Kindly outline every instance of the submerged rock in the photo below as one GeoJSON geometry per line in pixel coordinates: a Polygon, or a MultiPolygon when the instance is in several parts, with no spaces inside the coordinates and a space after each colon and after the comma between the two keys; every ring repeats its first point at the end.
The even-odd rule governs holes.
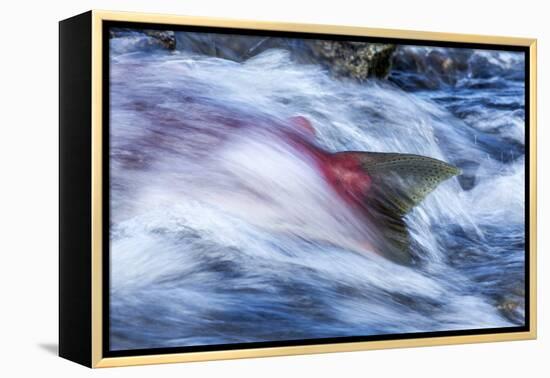
{"type": "Polygon", "coordinates": [[[523,69],[524,59],[522,53],[492,51],[463,48],[400,45],[396,50],[393,56],[393,68],[390,79],[405,89],[409,90],[422,89],[437,89],[444,86],[466,85],[473,89],[496,87],[502,83],[490,79],[496,76],[504,77],[509,79],[523,81],[524,77],[523,69]]]}
{"type": "Polygon", "coordinates": [[[452,54],[448,51],[452,49],[443,50],[429,47],[400,46],[396,51],[393,57],[393,65],[395,70],[392,74],[392,78],[398,81],[402,81],[420,89],[436,89],[443,85],[448,85],[455,86],[458,80],[467,73],[469,67],[468,62],[471,52],[464,49],[454,49],[452,54]],[[398,80],[402,77],[398,73],[407,73],[402,80],[398,80]]]}
{"type": "Polygon", "coordinates": [[[519,325],[523,323],[525,318],[525,304],[523,298],[507,298],[502,300],[497,304],[497,308],[501,313],[502,315],[512,322],[519,325]]]}
{"type": "Polygon", "coordinates": [[[525,319],[525,290],[524,281],[520,281],[511,284],[508,288],[508,292],[497,299],[496,307],[500,311],[502,315],[515,324],[522,325],[525,319]]]}
{"type": "Polygon", "coordinates": [[[193,32],[175,32],[177,50],[188,51],[197,53],[209,56],[213,56],[238,62],[244,61],[270,48],[283,48],[287,47],[287,40],[282,38],[265,37],[257,36],[247,36],[228,34],[202,33],[193,32]]]}

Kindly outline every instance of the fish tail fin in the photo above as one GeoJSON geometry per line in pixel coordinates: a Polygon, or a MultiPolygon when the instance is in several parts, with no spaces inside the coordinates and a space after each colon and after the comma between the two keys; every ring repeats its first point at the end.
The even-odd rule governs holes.
{"type": "Polygon", "coordinates": [[[391,260],[405,265],[410,264],[412,260],[409,244],[410,240],[404,217],[443,181],[461,173],[460,169],[440,160],[419,155],[391,153],[353,152],[334,153],[334,159],[346,159],[353,158],[357,161],[360,168],[370,179],[370,184],[368,189],[361,199],[362,206],[380,239],[377,243],[379,251],[391,260]]]}

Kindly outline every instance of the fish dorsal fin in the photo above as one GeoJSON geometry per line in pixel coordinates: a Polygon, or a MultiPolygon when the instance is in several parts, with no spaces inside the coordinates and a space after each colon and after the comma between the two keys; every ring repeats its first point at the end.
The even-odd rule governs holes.
{"type": "Polygon", "coordinates": [[[312,124],[306,117],[302,116],[294,116],[288,119],[288,120],[291,125],[302,132],[303,133],[311,137],[315,137],[316,133],[315,129],[312,124]]]}
{"type": "Polygon", "coordinates": [[[353,152],[344,152],[335,154],[336,158],[349,157],[355,158],[362,170],[370,179],[370,184],[368,189],[361,200],[365,212],[370,220],[370,224],[375,227],[380,240],[376,241],[378,251],[391,260],[405,265],[410,263],[412,259],[409,246],[410,238],[405,222],[403,218],[412,208],[418,204],[443,181],[460,173],[459,169],[449,164],[439,160],[419,155],[392,153],[353,152]]]}

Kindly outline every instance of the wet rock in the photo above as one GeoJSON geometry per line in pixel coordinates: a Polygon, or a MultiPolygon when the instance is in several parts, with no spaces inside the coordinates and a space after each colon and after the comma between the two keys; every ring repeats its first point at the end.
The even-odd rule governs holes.
{"type": "Polygon", "coordinates": [[[505,317],[509,320],[517,324],[522,324],[524,320],[524,304],[523,300],[519,299],[512,299],[508,298],[502,300],[498,303],[497,308],[501,313],[505,317]]]}
{"type": "Polygon", "coordinates": [[[137,31],[136,29],[122,28],[111,28],[109,34],[110,39],[125,38],[134,40],[134,41],[138,48],[147,49],[158,47],[156,48],[163,48],[169,50],[174,50],[176,47],[176,40],[174,31],[162,30],[143,30],[137,31]]]}
{"type": "Polygon", "coordinates": [[[306,42],[312,54],[312,57],[324,64],[335,74],[342,77],[352,78],[359,81],[363,81],[370,77],[385,78],[390,72],[392,64],[392,56],[396,48],[396,45],[359,42],[323,40],[310,40],[306,42]]]}
{"type": "Polygon", "coordinates": [[[496,307],[501,313],[505,317],[509,320],[519,325],[523,324],[525,317],[525,286],[523,281],[515,282],[508,286],[506,294],[501,296],[497,299],[496,307]]]}
{"type": "Polygon", "coordinates": [[[165,30],[138,30],[126,28],[112,28],[110,32],[110,38],[119,43],[114,44],[120,52],[158,49],[187,51],[234,61],[242,62],[259,54],[269,49],[284,49],[290,52],[292,57],[299,63],[310,63],[321,64],[337,77],[363,81],[371,77],[386,78],[390,72],[392,65],[392,55],[396,49],[396,45],[360,42],[307,39],[297,39],[273,37],[239,35],[215,33],[177,32],[165,30]]]}
{"type": "Polygon", "coordinates": [[[506,301],[501,302],[498,306],[499,309],[504,311],[509,312],[513,311],[518,308],[518,303],[514,301],[510,300],[506,300],[506,301]]]}
{"type": "Polygon", "coordinates": [[[287,50],[296,61],[302,63],[320,63],[336,76],[349,78],[362,81],[370,77],[384,78],[390,73],[392,56],[395,49],[395,45],[358,42],[322,40],[310,40],[252,36],[240,36],[209,33],[176,32],[176,45],[178,50],[188,51],[240,62],[244,61],[269,49],[277,48],[287,50]]]}
{"type": "Polygon", "coordinates": [[[149,36],[157,40],[166,48],[170,50],[174,50],[176,48],[176,44],[175,33],[171,31],[146,30],[145,29],[144,33],[149,36]]]}

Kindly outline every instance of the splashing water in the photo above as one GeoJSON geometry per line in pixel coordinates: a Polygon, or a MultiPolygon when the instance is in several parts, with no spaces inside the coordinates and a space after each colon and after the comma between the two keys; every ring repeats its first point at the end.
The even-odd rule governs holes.
{"type": "MultiPolygon", "coordinates": [[[[373,80],[360,84],[334,79],[317,65],[297,64],[285,50],[269,50],[242,63],[182,52],[132,51],[130,39],[120,38],[111,46],[110,165],[111,175],[110,326],[112,350],[302,339],[515,326],[524,323],[524,130],[522,54],[484,51],[470,52],[469,69],[454,82],[427,89],[417,84],[423,74],[394,70],[389,81],[373,80]],[[408,267],[395,264],[375,254],[357,253],[354,244],[366,230],[360,219],[328,186],[308,156],[280,141],[275,131],[285,129],[288,118],[302,114],[314,124],[316,143],[332,153],[345,150],[414,153],[447,161],[462,168],[465,175],[442,184],[406,217],[417,264],[408,267]],[[501,68],[496,76],[478,78],[472,71],[480,61],[501,68]]],[[[420,54],[417,47],[399,47],[403,52],[420,54]]]]}

